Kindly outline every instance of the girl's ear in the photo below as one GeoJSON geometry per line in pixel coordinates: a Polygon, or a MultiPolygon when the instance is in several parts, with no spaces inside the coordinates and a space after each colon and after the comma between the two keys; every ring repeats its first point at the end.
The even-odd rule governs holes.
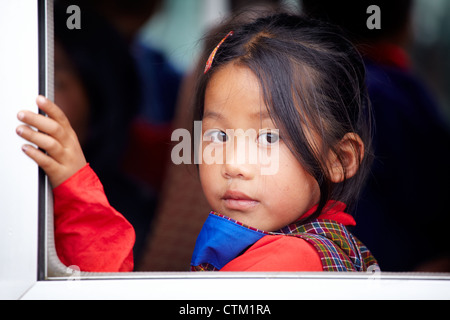
{"type": "Polygon", "coordinates": [[[328,164],[330,180],[335,183],[339,183],[354,176],[358,170],[361,163],[364,157],[364,152],[365,152],[363,140],[355,133],[347,133],[338,144],[336,150],[337,153],[330,151],[328,159],[328,164]]]}

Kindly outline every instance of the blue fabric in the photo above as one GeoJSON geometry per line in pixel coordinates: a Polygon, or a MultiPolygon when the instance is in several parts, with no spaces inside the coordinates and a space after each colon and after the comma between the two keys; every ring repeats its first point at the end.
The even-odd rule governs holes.
{"type": "Polygon", "coordinates": [[[140,116],[142,116],[152,124],[156,125],[169,123],[173,120],[175,113],[178,95],[183,75],[176,70],[164,56],[163,54],[155,49],[148,46],[137,40],[133,47],[133,54],[140,74],[142,98],[141,96],[140,116]]]}
{"type": "Polygon", "coordinates": [[[210,213],[197,239],[191,262],[191,266],[197,266],[204,263],[209,263],[219,270],[229,262],[238,256],[244,250],[265,236],[265,233],[249,229],[225,218],[210,213]]]}

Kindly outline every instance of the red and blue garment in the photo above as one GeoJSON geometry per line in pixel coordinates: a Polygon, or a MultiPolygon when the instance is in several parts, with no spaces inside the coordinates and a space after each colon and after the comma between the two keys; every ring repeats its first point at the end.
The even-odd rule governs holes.
{"type": "MultiPolygon", "coordinates": [[[[210,213],[198,237],[190,266],[192,271],[320,271],[364,271],[378,269],[376,260],[367,248],[347,230],[346,226],[354,226],[356,223],[350,215],[344,212],[345,205],[338,202],[330,203],[318,218],[304,224],[298,221],[276,232],[266,232],[244,225],[239,222],[215,212],[210,213]]],[[[303,216],[303,220],[314,213],[318,207],[314,207],[303,216]]]]}

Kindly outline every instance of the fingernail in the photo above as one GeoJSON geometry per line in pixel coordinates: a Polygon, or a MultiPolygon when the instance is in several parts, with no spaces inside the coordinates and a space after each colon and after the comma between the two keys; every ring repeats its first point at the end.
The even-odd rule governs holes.
{"type": "Polygon", "coordinates": [[[22,148],[23,152],[26,152],[28,150],[28,146],[27,145],[23,145],[22,148]]]}
{"type": "Polygon", "coordinates": [[[23,120],[25,116],[26,115],[22,112],[19,112],[17,116],[19,120],[23,120]]]}
{"type": "Polygon", "coordinates": [[[18,127],[16,130],[17,133],[20,137],[23,133],[23,128],[22,127],[18,127]]]}
{"type": "Polygon", "coordinates": [[[44,96],[40,95],[37,97],[37,102],[40,104],[44,104],[46,102],[46,98],[44,96]]]}

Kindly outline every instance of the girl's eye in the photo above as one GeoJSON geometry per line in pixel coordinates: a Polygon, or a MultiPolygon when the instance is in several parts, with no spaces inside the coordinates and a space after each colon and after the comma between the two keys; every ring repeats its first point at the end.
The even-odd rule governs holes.
{"type": "Polygon", "coordinates": [[[278,142],[279,142],[280,138],[278,133],[273,131],[267,131],[269,132],[265,132],[259,135],[258,139],[258,143],[264,145],[272,145],[278,142]]]}
{"type": "Polygon", "coordinates": [[[205,133],[205,134],[208,138],[209,136],[210,141],[214,143],[222,143],[227,142],[228,138],[227,134],[225,132],[218,130],[210,130],[205,133]]]}

